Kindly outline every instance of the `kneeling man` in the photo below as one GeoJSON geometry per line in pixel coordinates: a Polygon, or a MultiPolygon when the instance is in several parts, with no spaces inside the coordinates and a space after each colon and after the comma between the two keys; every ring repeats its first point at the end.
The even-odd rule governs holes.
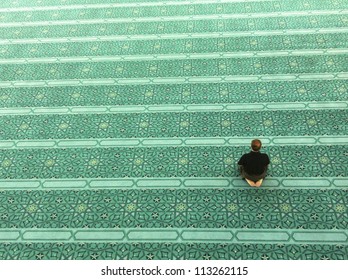
{"type": "Polygon", "coordinates": [[[251,152],[243,155],[240,159],[238,163],[240,170],[241,176],[247,181],[250,186],[256,187],[260,187],[266,174],[268,166],[270,162],[268,155],[260,152],[262,144],[259,139],[254,139],[251,143],[251,152]]]}

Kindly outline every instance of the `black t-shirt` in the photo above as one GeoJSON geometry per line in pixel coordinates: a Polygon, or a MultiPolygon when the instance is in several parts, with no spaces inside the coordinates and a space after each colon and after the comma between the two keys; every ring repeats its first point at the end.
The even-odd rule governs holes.
{"type": "Polygon", "coordinates": [[[270,162],[268,155],[259,152],[255,152],[251,151],[251,152],[242,156],[238,163],[239,165],[243,165],[245,172],[251,175],[258,175],[262,174],[265,170],[266,167],[270,162]]]}

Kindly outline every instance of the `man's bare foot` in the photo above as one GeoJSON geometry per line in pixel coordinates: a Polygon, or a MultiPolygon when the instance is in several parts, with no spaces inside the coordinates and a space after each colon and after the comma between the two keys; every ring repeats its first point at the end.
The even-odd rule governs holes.
{"type": "Polygon", "coordinates": [[[255,187],[256,187],[256,186],[255,182],[252,181],[248,179],[245,179],[250,186],[255,187]]]}
{"type": "Polygon", "coordinates": [[[255,183],[255,187],[260,187],[263,181],[263,179],[261,179],[255,183]]]}

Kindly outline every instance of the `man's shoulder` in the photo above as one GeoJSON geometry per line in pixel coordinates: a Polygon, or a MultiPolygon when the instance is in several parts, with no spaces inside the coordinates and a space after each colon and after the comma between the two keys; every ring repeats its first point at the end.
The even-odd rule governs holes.
{"type": "Polygon", "coordinates": [[[243,165],[245,162],[246,158],[248,154],[243,154],[239,160],[238,163],[239,164],[243,165]]]}

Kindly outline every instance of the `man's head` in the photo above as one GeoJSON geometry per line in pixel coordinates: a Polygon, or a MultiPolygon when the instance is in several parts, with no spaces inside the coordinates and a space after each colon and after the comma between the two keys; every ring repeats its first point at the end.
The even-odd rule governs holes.
{"type": "Polygon", "coordinates": [[[262,144],[260,140],[258,139],[254,139],[253,141],[252,139],[251,146],[252,150],[256,152],[258,152],[261,148],[262,144]]]}

